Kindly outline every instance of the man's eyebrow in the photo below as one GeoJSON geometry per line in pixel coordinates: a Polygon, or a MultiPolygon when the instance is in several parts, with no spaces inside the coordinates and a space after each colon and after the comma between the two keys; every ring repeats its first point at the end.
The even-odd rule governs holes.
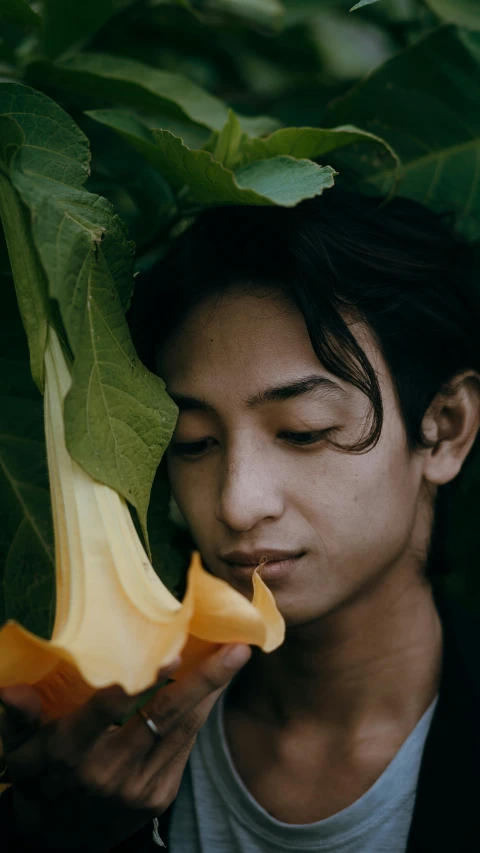
{"type": "MultiPolygon", "coordinates": [[[[326,398],[337,399],[344,399],[348,396],[348,392],[332,379],[322,375],[313,374],[285,384],[265,389],[244,401],[245,405],[249,408],[254,408],[269,402],[280,402],[313,392],[318,392],[326,398]]],[[[181,411],[197,410],[215,412],[215,407],[204,399],[186,395],[169,392],[171,397],[181,411]]]]}

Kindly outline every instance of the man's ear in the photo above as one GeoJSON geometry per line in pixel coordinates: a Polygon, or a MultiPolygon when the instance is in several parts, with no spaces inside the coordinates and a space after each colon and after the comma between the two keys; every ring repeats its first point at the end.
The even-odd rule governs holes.
{"type": "Polygon", "coordinates": [[[435,445],[425,453],[424,472],[425,479],[432,484],[440,485],[450,482],[459,472],[474,443],[480,424],[480,374],[472,369],[455,376],[444,390],[437,394],[424,417],[422,427],[424,434],[435,445]]]}

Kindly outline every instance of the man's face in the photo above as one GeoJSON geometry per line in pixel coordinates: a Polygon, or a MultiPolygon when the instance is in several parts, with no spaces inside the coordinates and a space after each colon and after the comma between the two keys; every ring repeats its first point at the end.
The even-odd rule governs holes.
{"type": "Polygon", "coordinates": [[[302,314],[281,296],[260,298],[236,288],[195,308],[161,352],[158,367],[172,397],[187,396],[201,402],[182,407],[167,460],[173,493],[207,568],[250,598],[251,579],[239,579],[221,556],[233,550],[279,549],[302,555],[282,579],[267,581],[288,625],[301,625],[325,615],[375,587],[394,572],[416,574],[419,556],[428,541],[431,520],[425,506],[421,454],[410,456],[396,398],[386,364],[368,331],[358,324],[350,327],[378,374],[384,405],[384,424],[378,445],[363,454],[353,454],[331,447],[320,437],[316,443],[305,443],[323,430],[332,429],[332,439],[348,446],[367,434],[370,403],[361,392],[323,368],[313,351],[302,314]],[[270,388],[295,383],[313,376],[326,376],[341,388],[322,387],[284,399],[246,402],[270,388]]]}

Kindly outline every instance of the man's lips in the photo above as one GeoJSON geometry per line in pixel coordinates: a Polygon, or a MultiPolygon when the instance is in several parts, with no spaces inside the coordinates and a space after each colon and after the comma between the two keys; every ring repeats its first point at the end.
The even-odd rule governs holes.
{"type": "Polygon", "coordinates": [[[270,563],[284,561],[301,556],[305,552],[299,551],[291,551],[265,547],[263,548],[257,548],[250,551],[235,550],[219,555],[224,562],[237,566],[237,565],[254,566],[259,565],[260,561],[265,560],[270,563]]]}
{"type": "MultiPolygon", "coordinates": [[[[280,581],[289,575],[298,564],[305,554],[299,554],[285,559],[280,559],[269,560],[261,565],[259,572],[262,579],[266,582],[280,581]]],[[[250,580],[256,567],[259,566],[260,560],[259,561],[250,564],[240,563],[233,563],[227,562],[228,571],[231,576],[241,581],[250,580]]]]}

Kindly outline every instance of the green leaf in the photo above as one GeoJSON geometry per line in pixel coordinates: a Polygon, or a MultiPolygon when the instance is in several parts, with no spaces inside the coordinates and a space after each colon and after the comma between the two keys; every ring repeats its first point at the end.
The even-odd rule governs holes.
{"type": "MultiPolygon", "coordinates": [[[[468,41],[452,27],[442,26],[393,58],[358,84],[343,97],[331,103],[324,122],[329,126],[341,124],[347,120],[364,129],[379,135],[394,147],[402,162],[401,178],[398,190],[400,194],[417,200],[439,211],[453,211],[456,215],[458,228],[468,237],[474,239],[480,237],[480,112],[478,108],[480,89],[480,62],[477,54],[480,38],[476,33],[468,33],[468,41]]],[[[366,171],[363,180],[364,186],[380,188],[392,176],[393,165],[383,169],[366,171]]]]}
{"type": "Polygon", "coordinates": [[[213,159],[221,163],[228,169],[233,169],[238,163],[241,158],[241,152],[248,138],[247,134],[243,132],[237,116],[233,110],[229,110],[227,122],[219,133],[214,136],[209,146],[204,146],[204,150],[208,150],[212,154],[213,159]]]}
{"type": "Polygon", "coordinates": [[[297,159],[285,156],[279,156],[261,161],[256,161],[237,170],[234,174],[236,183],[243,192],[239,198],[240,203],[270,203],[285,206],[294,206],[304,199],[309,198],[322,194],[323,190],[333,186],[335,171],[329,166],[319,166],[311,161],[304,159],[297,159]],[[254,194],[261,200],[253,202],[254,194]],[[252,201],[245,200],[251,195],[252,201]]]}
{"type": "MultiPolygon", "coordinates": [[[[145,124],[150,128],[160,128],[171,131],[175,136],[179,136],[189,148],[202,148],[205,144],[216,131],[210,131],[204,126],[179,117],[173,116],[164,112],[140,115],[134,111],[130,111],[132,115],[136,115],[137,119],[145,124]]],[[[250,132],[254,133],[254,118],[249,120],[250,132]]]]}
{"type": "MultiPolygon", "coordinates": [[[[133,59],[121,58],[104,54],[83,53],[56,63],[39,60],[29,65],[28,74],[45,83],[63,87],[70,91],[90,95],[115,103],[155,112],[168,111],[175,117],[188,120],[212,130],[221,130],[228,118],[228,109],[225,103],[207,92],[183,75],[160,70],[133,59]]],[[[278,121],[268,117],[257,116],[252,119],[239,116],[242,129],[249,133],[269,132],[278,126],[278,121]]]]}
{"type": "Polygon", "coordinates": [[[66,186],[81,187],[88,176],[90,155],[87,139],[69,116],[52,100],[41,93],[23,85],[12,83],[5,83],[0,85],[0,114],[16,122],[21,132],[22,144],[18,135],[14,145],[11,139],[9,165],[11,173],[15,172],[18,181],[22,186],[22,196],[28,205],[38,192],[58,193],[66,186]],[[12,145],[17,149],[12,157],[12,145]]]}
{"type": "Polygon", "coordinates": [[[436,14],[447,22],[472,29],[477,31],[480,30],[480,4],[478,0],[425,0],[427,4],[432,10],[436,14]]]}
{"type": "Polygon", "coordinates": [[[159,234],[167,228],[176,211],[176,203],[174,195],[168,184],[157,171],[147,163],[143,157],[132,150],[131,146],[109,130],[96,122],[88,120],[86,130],[92,146],[92,172],[87,184],[89,191],[107,198],[126,225],[130,236],[140,250],[152,240],[159,240],[159,234]]]}
{"type": "Polygon", "coordinates": [[[308,160],[297,160],[291,157],[283,156],[247,165],[233,172],[214,160],[209,152],[188,149],[179,138],[167,131],[149,129],[129,116],[113,110],[88,111],[89,116],[115,130],[126,139],[155,166],[177,191],[187,185],[192,199],[199,204],[244,204],[263,205],[274,204],[293,206],[303,199],[317,195],[333,185],[334,170],[328,166],[319,166],[308,160]]]}
{"type": "Polygon", "coordinates": [[[310,22],[309,35],[312,42],[317,47],[318,59],[323,73],[336,80],[343,80],[347,83],[361,78],[383,64],[397,49],[397,45],[388,29],[361,14],[353,15],[342,14],[333,10],[326,9],[310,22]]]}
{"type": "Polygon", "coordinates": [[[18,84],[5,83],[0,86],[0,116],[2,135],[0,186],[0,212],[11,262],[22,319],[29,343],[32,375],[39,389],[43,390],[43,360],[47,334],[48,306],[47,283],[31,233],[30,217],[24,205],[32,211],[43,193],[54,197],[66,184],[81,187],[89,172],[89,156],[88,141],[70,118],[52,101],[40,93],[18,84]]]}
{"type": "Polygon", "coordinates": [[[379,2],[379,0],[360,0],[360,2],[359,2],[352,7],[351,7],[349,11],[352,12],[361,8],[365,6],[374,4],[375,3],[379,2]]]}
{"type": "Polygon", "coordinates": [[[265,27],[274,32],[280,29],[284,21],[285,9],[280,0],[174,0],[177,4],[188,10],[203,22],[208,21],[208,14],[212,12],[213,15],[224,14],[249,24],[265,27]]]}
{"type": "Polygon", "coordinates": [[[54,547],[43,423],[43,401],[31,378],[26,343],[16,304],[13,281],[6,277],[2,280],[2,311],[0,315],[0,624],[8,618],[16,619],[30,630],[46,638],[50,637],[53,626],[55,594],[54,547]]]}
{"type": "Polygon", "coordinates": [[[173,431],[178,410],[166,393],[163,381],[147,371],[135,356],[124,314],[133,287],[133,245],[127,238],[125,227],[106,199],[86,192],[82,186],[88,175],[88,141],[71,119],[49,98],[24,86],[7,83],[0,91],[25,134],[25,143],[10,160],[10,178],[31,213],[33,238],[47,276],[50,295],[57,300],[70,345],[75,356],[72,387],[65,404],[66,439],[70,453],[91,475],[113,487],[136,507],[145,533],[149,494],[156,469],[173,431]]]}
{"type": "Polygon", "coordinates": [[[277,0],[205,0],[202,7],[206,11],[226,13],[246,22],[255,25],[269,28],[274,31],[278,31],[281,27],[283,23],[285,13],[285,9],[282,3],[277,0]]]}
{"type": "Polygon", "coordinates": [[[250,139],[245,142],[242,148],[242,164],[275,156],[283,155],[314,160],[348,146],[358,143],[369,143],[383,148],[388,155],[387,159],[395,169],[396,179],[398,180],[400,164],[395,151],[381,138],[352,126],[346,125],[331,129],[302,127],[296,128],[283,128],[262,139],[250,139]]]}
{"type": "Polygon", "coordinates": [[[98,196],[65,187],[60,194],[51,196],[46,194],[35,202],[35,217],[33,225],[34,238],[48,278],[50,295],[58,301],[63,322],[73,354],[77,355],[88,322],[89,300],[94,299],[95,281],[98,276],[103,279],[102,287],[106,289],[109,302],[108,314],[117,309],[126,309],[131,295],[133,276],[133,244],[127,239],[126,228],[107,200],[98,196]]]}
{"type": "Polygon", "coordinates": [[[114,13],[116,4],[115,0],[81,0],[81,2],[65,2],[65,0],[44,0],[44,18],[43,45],[45,56],[51,59],[56,58],[72,45],[83,42],[87,38],[95,34],[109,19],[114,13]]]}
{"type": "Polygon", "coordinates": [[[36,385],[42,392],[44,381],[44,355],[47,332],[47,283],[35,247],[31,238],[29,216],[11,182],[9,173],[12,160],[25,144],[25,133],[11,110],[12,99],[2,97],[6,87],[0,94],[0,215],[11,266],[15,279],[18,302],[29,346],[31,372],[36,385]]]}
{"type": "Polygon", "coordinates": [[[31,8],[25,0],[0,0],[0,19],[5,18],[21,26],[39,26],[41,23],[41,16],[31,8]]]}
{"type": "Polygon", "coordinates": [[[129,6],[134,4],[137,0],[86,0],[66,2],[62,0],[43,0],[44,14],[43,12],[42,55],[50,59],[55,59],[74,50],[82,47],[99,34],[108,22],[116,15],[129,6]]]}
{"type": "Polygon", "coordinates": [[[124,313],[130,297],[133,278],[133,246],[127,239],[125,227],[107,200],[86,193],[64,192],[59,204],[46,197],[38,208],[34,232],[48,276],[52,295],[56,296],[75,356],[72,388],[65,402],[65,426],[69,451],[85,470],[123,494],[137,509],[144,531],[151,486],[157,466],[170,439],[178,410],[166,393],[163,381],[145,369],[134,351],[124,313]]]}

